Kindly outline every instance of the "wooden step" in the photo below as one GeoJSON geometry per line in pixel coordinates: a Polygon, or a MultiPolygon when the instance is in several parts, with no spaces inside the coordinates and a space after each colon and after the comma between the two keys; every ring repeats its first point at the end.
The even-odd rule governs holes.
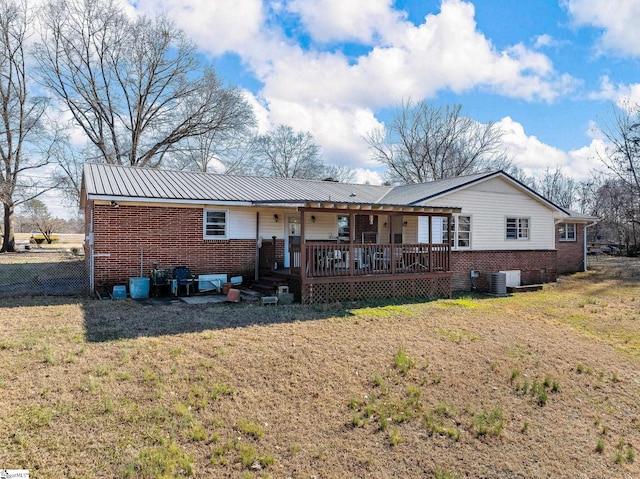
{"type": "Polygon", "coordinates": [[[255,282],[249,288],[253,290],[266,295],[271,295],[275,294],[276,288],[276,287],[270,284],[255,282]]]}

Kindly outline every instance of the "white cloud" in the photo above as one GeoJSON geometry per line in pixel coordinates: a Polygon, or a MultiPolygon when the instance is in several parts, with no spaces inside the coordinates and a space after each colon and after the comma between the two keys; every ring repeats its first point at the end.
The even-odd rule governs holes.
{"type": "Polygon", "coordinates": [[[564,0],[563,3],[577,25],[586,25],[603,30],[600,38],[598,47],[601,52],[613,52],[623,55],[640,56],[640,30],[637,25],[640,17],[640,3],[636,0],[564,0]]]}
{"type": "Polygon", "coordinates": [[[345,41],[355,41],[370,45],[376,36],[395,28],[406,19],[406,13],[392,9],[392,0],[351,0],[347,2],[343,0],[293,0],[288,4],[291,11],[300,14],[302,22],[315,40],[320,42],[345,41]]]}
{"type": "Polygon", "coordinates": [[[601,166],[596,158],[596,148],[603,152],[601,139],[594,138],[588,146],[579,149],[566,152],[541,142],[536,136],[526,134],[523,126],[508,116],[497,122],[497,126],[504,131],[503,142],[508,155],[513,158],[516,165],[524,170],[527,175],[536,175],[548,168],[555,170],[558,166],[567,175],[578,181],[587,179],[591,171],[601,166]]]}
{"type": "Polygon", "coordinates": [[[361,184],[381,185],[383,183],[383,179],[382,175],[378,172],[370,169],[356,168],[354,172],[355,174],[354,183],[361,184]]]}
{"type": "Polygon", "coordinates": [[[269,102],[270,117],[274,126],[282,123],[288,125],[296,130],[312,132],[315,142],[322,146],[323,158],[326,163],[334,165],[356,167],[373,166],[364,137],[372,130],[381,126],[371,110],[360,108],[339,107],[326,104],[315,105],[274,99],[269,102]]]}
{"type": "Polygon", "coordinates": [[[444,0],[440,14],[427,16],[423,24],[416,26],[406,22],[394,24],[392,30],[382,32],[387,42],[375,46],[355,61],[335,52],[306,51],[294,46],[274,48],[279,55],[268,62],[269,67],[261,78],[265,85],[263,93],[267,99],[275,97],[288,101],[306,103],[325,103],[374,107],[385,107],[397,104],[404,98],[421,99],[431,97],[439,91],[448,89],[461,93],[477,88],[487,89],[506,96],[551,101],[573,88],[576,82],[569,76],[556,73],[549,58],[520,44],[503,51],[496,51],[489,40],[476,30],[473,5],[457,0],[444,0]]]}
{"type": "Polygon", "coordinates": [[[134,4],[139,11],[148,15],[163,14],[175,21],[178,26],[188,32],[189,36],[199,44],[203,50],[215,55],[220,55],[228,51],[239,51],[245,49],[247,44],[257,40],[263,20],[262,0],[245,0],[238,2],[223,0],[137,0],[134,4]]]}
{"type": "Polygon", "coordinates": [[[618,107],[624,108],[630,105],[635,105],[640,104],[640,83],[627,84],[617,83],[616,85],[607,74],[600,79],[600,91],[592,92],[589,96],[590,99],[600,100],[601,99],[614,101],[618,107]]]}
{"type": "MultiPolygon", "coordinates": [[[[392,0],[356,0],[348,3],[338,0],[291,0],[287,2],[263,2],[252,0],[238,4],[222,0],[140,0],[139,7],[148,13],[164,11],[196,39],[203,51],[214,56],[232,50],[264,86],[251,101],[259,109],[260,129],[284,123],[298,130],[310,131],[321,146],[327,163],[362,168],[373,168],[363,135],[382,126],[373,114],[378,108],[397,106],[403,98],[417,100],[432,98],[438,91],[447,90],[462,93],[477,89],[487,90],[504,96],[550,102],[574,88],[576,81],[568,75],[559,74],[547,56],[520,43],[500,52],[476,27],[474,4],[460,0],[443,0],[439,13],[426,15],[424,21],[416,26],[407,20],[406,13],[394,8],[392,0]],[[297,17],[311,38],[311,48],[303,48],[286,36],[278,17],[297,17]],[[321,49],[323,44],[344,40],[359,42],[366,50],[360,56],[348,57],[335,48],[321,49]]],[[[543,39],[537,45],[550,41],[543,39]]]]}

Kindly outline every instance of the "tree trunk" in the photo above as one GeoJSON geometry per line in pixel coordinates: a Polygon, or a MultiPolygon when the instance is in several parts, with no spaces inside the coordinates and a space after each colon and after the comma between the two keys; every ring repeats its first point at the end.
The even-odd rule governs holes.
{"type": "Polygon", "coordinates": [[[13,219],[14,207],[13,203],[9,204],[4,204],[4,233],[2,245],[0,252],[15,252],[15,238],[13,224],[13,219]]]}

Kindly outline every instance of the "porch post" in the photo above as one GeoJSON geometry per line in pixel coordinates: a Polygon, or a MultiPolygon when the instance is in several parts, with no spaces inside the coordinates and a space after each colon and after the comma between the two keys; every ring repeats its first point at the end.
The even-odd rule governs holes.
{"type": "Polygon", "coordinates": [[[389,258],[391,269],[391,274],[394,275],[395,273],[395,257],[394,236],[395,236],[393,227],[394,221],[395,216],[391,213],[389,215],[389,225],[390,243],[390,247],[389,258]]]}
{"type": "Polygon", "coordinates": [[[355,227],[355,213],[351,210],[349,220],[350,228],[349,251],[349,266],[350,276],[354,276],[355,271],[354,270],[355,263],[354,250],[355,227]]]}
{"type": "Polygon", "coordinates": [[[432,253],[433,237],[433,215],[429,213],[428,220],[428,242],[429,268],[429,272],[433,272],[433,257],[432,253]]]}
{"type": "Polygon", "coordinates": [[[301,223],[300,230],[300,275],[303,279],[306,275],[306,255],[305,232],[305,210],[301,208],[300,213],[300,219],[301,223]]]}
{"type": "Polygon", "coordinates": [[[259,278],[260,258],[260,250],[259,245],[260,241],[259,230],[259,224],[260,214],[258,210],[256,213],[256,238],[255,257],[254,278],[256,282],[259,278]]]}
{"type": "Polygon", "coordinates": [[[452,219],[453,215],[450,213],[448,216],[448,225],[447,240],[448,238],[447,245],[447,264],[446,271],[450,271],[451,257],[451,231],[452,219]]]}

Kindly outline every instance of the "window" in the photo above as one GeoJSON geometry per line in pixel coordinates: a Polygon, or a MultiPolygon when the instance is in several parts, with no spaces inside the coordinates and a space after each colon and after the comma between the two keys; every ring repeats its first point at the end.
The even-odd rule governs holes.
{"type": "MultiPolygon", "coordinates": [[[[456,215],[452,215],[451,232],[451,246],[455,249],[466,249],[471,247],[471,216],[456,215]]],[[[442,243],[447,243],[447,218],[443,218],[442,239],[442,243]]]]}
{"type": "Polygon", "coordinates": [[[227,239],[227,220],[228,212],[224,210],[204,210],[204,219],[203,234],[205,239],[227,239]]]}
{"type": "Polygon", "coordinates": [[[337,216],[338,230],[338,236],[339,240],[344,241],[350,241],[349,216],[337,216]]]}
{"type": "Polygon", "coordinates": [[[576,241],[576,224],[561,223],[559,226],[558,237],[560,241],[576,241]]]}
{"type": "Polygon", "coordinates": [[[529,218],[506,217],[506,240],[528,240],[530,232],[529,218]]]}

